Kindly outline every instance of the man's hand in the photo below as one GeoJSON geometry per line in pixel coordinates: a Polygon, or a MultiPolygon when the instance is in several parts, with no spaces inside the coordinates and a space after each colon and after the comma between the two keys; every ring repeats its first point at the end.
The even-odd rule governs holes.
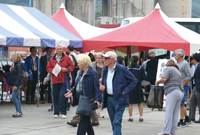
{"type": "Polygon", "coordinates": [[[43,85],[46,85],[47,82],[45,81],[43,81],[43,85]]]}
{"type": "Polygon", "coordinates": [[[69,91],[67,88],[68,94],[67,92],[64,96],[66,97],[64,98],[72,97],[72,93],[70,89],[69,91]]]}
{"type": "Polygon", "coordinates": [[[29,81],[29,77],[27,75],[26,80],[29,81]]]}
{"type": "Polygon", "coordinates": [[[62,72],[67,72],[67,68],[62,68],[62,72]]]}
{"type": "Polygon", "coordinates": [[[102,82],[102,78],[99,79],[99,83],[101,86],[102,82]]]}
{"type": "Polygon", "coordinates": [[[99,109],[101,106],[101,104],[97,101],[93,102],[96,103],[97,103],[99,109]]]}
{"type": "Polygon", "coordinates": [[[9,70],[11,72],[14,64],[12,62],[12,64],[9,70]]]}
{"type": "Polygon", "coordinates": [[[17,86],[15,86],[14,85],[13,90],[17,90],[17,86]]]}
{"type": "Polygon", "coordinates": [[[100,90],[103,91],[105,90],[105,86],[104,85],[100,85],[100,90]]]}
{"type": "Polygon", "coordinates": [[[158,82],[156,80],[155,85],[159,86],[158,85],[158,82]]]}
{"type": "Polygon", "coordinates": [[[127,94],[123,91],[122,92],[123,94],[127,94]]]}

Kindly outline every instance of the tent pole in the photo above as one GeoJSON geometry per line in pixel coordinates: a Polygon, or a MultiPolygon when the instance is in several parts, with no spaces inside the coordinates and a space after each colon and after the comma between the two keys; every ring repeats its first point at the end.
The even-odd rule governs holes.
{"type": "Polygon", "coordinates": [[[38,79],[37,92],[37,107],[39,107],[39,94],[40,96],[39,91],[39,89],[40,85],[39,87],[40,81],[39,76],[40,70],[39,72],[40,66],[40,51],[38,47],[38,70],[37,71],[38,75],[38,79]]]}

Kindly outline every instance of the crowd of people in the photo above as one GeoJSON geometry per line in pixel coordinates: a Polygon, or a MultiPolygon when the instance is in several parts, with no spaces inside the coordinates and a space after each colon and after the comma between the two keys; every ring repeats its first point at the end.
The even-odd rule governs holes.
{"type": "Polygon", "coordinates": [[[30,47],[30,56],[26,57],[24,64],[20,55],[16,53],[11,56],[13,64],[10,68],[11,75],[12,95],[12,99],[15,105],[16,113],[12,117],[22,117],[21,102],[19,96],[19,90],[25,81],[27,82],[26,99],[26,104],[36,104],[35,99],[35,90],[39,78],[40,80],[40,103],[45,104],[44,92],[48,88],[48,102],[52,104],[50,111],[53,111],[54,115],[53,117],[58,118],[61,114],[61,118],[66,119],[67,115],[67,110],[69,110],[71,105],[74,106],[78,105],[81,94],[96,101],[94,101],[95,106],[89,117],[81,114],[76,114],[67,124],[74,127],[78,126],[77,135],[93,135],[95,134],[92,126],[96,126],[99,125],[99,118],[104,118],[103,109],[107,108],[108,113],[113,131],[113,135],[122,135],[121,127],[123,114],[126,107],[128,107],[129,117],[127,120],[130,122],[134,121],[132,116],[133,108],[133,104],[137,104],[139,112],[139,122],[143,122],[143,105],[144,99],[143,92],[142,81],[148,81],[150,85],[158,85],[162,83],[164,84],[164,93],[166,97],[166,109],[164,128],[159,135],[175,135],[178,127],[185,127],[193,122],[200,123],[200,119],[195,122],[196,105],[200,110],[200,74],[200,68],[199,64],[200,60],[200,54],[197,53],[190,57],[190,64],[184,59],[185,55],[184,51],[181,49],[175,50],[175,60],[168,60],[161,80],[156,80],[158,61],[155,57],[155,53],[153,52],[146,54],[146,60],[141,64],[141,60],[139,56],[132,56],[129,62],[125,62],[124,57],[118,56],[114,51],[102,52],[95,54],[89,53],[89,55],[84,54],[80,51],[74,52],[73,46],[69,44],[67,52],[63,52],[63,48],[61,45],[57,45],[55,49],[56,53],[52,56],[52,48],[46,47],[46,54],[40,58],[36,55],[36,47],[30,47]],[[190,109],[188,116],[185,105],[188,97],[190,98],[190,109]],[[187,96],[191,90],[192,88],[191,96],[187,96]],[[180,121],[179,118],[179,111],[180,113],[180,121]]]}

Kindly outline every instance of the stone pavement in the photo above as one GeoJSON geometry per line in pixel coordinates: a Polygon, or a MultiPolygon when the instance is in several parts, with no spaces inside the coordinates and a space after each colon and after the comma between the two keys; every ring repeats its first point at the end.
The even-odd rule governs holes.
{"type": "MultiPolygon", "coordinates": [[[[35,105],[30,105],[22,104],[23,118],[13,118],[12,115],[15,111],[14,103],[4,103],[0,105],[0,135],[67,135],[75,135],[77,130],[78,129],[67,125],[66,122],[71,120],[76,111],[76,107],[72,107],[70,111],[68,110],[67,119],[57,118],[53,118],[53,113],[46,111],[49,109],[51,104],[47,103],[46,104],[42,104],[38,107],[35,105]]],[[[122,131],[123,135],[155,135],[163,129],[164,121],[165,111],[157,111],[157,108],[153,111],[146,107],[146,104],[144,104],[144,122],[139,122],[139,117],[138,110],[136,105],[134,105],[134,110],[133,114],[134,122],[128,122],[128,112],[129,111],[125,110],[123,118],[122,127],[122,131]]],[[[112,135],[111,125],[106,108],[103,113],[105,117],[104,119],[100,119],[100,125],[94,127],[95,135],[112,135]]],[[[200,124],[193,123],[185,128],[178,129],[178,135],[200,135],[200,124]]],[[[198,119],[198,114],[195,118],[198,119]]]]}

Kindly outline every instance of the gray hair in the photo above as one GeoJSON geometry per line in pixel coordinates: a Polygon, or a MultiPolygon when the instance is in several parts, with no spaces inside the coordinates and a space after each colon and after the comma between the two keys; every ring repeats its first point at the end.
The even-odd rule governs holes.
{"type": "Polygon", "coordinates": [[[179,53],[181,57],[184,58],[185,54],[184,50],[180,49],[178,49],[174,52],[176,52],[178,56],[179,53]]]}
{"type": "Polygon", "coordinates": [[[58,48],[56,47],[61,46],[63,49],[63,46],[58,44],[58,46],[57,44],[55,48],[58,48]]]}

